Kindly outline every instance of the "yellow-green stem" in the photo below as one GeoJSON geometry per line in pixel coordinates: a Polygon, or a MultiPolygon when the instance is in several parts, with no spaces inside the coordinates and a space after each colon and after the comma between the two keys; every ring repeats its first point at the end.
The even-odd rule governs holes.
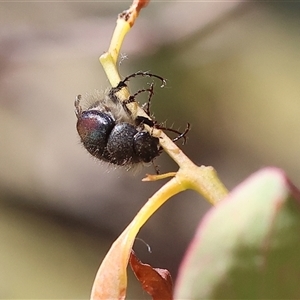
{"type": "Polygon", "coordinates": [[[174,177],[158,190],[147,202],[138,213],[135,217],[133,221],[129,226],[132,227],[130,232],[129,239],[136,236],[138,232],[148,219],[153,215],[156,210],[160,207],[171,197],[186,189],[183,185],[179,184],[176,177],[174,177]]]}

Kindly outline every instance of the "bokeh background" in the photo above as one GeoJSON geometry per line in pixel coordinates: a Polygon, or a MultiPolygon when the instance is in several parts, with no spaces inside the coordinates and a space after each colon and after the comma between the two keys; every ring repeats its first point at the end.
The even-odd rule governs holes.
{"type": "MultiPolygon", "coordinates": [[[[130,1],[106,2],[36,2],[0,3],[0,256],[0,298],[61,299],[88,299],[93,279],[100,263],[109,247],[151,195],[161,186],[164,182],[142,183],[145,173],[153,173],[151,167],[134,173],[112,168],[91,158],[80,144],[75,128],[74,100],[76,95],[97,89],[105,89],[110,85],[97,59],[108,47],[118,13],[128,8],[130,1]]],[[[120,73],[125,76],[139,70],[148,70],[167,79],[169,84],[162,90],[157,83],[151,109],[156,119],[176,129],[184,129],[187,122],[192,124],[188,142],[182,149],[196,164],[213,165],[230,190],[253,172],[265,166],[274,165],[284,169],[296,186],[300,186],[300,117],[300,5],[295,3],[203,2],[153,1],[142,13],[125,41],[122,51],[124,58],[120,66],[120,73]]],[[[177,268],[200,220],[210,206],[203,198],[193,192],[187,191],[167,202],[147,223],[138,235],[153,249],[150,254],[142,241],[136,240],[135,250],[140,258],[156,267],[168,268],[176,279],[177,268]]],[[[136,286],[135,280],[130,277],[129,299],[147,299],[147,295],[136,286]]],[[[177,170],[175,165],[164,153],[157,161],[162,172],[177,170]]],[[[150,79],[131,80],[130,87],[132,91],[145,87],[150,79]]]]}

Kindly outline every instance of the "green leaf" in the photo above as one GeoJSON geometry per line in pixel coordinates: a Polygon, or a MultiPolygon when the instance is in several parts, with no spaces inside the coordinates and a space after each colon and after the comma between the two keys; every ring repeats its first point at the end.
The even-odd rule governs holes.
{"type": "Polygon", "coordinates": [[[202,221],[182,263],[175,289],[175,299],[263,299],[289,299],[299,299],[300,293],[300,194],[289,181],[283,171],[275,168],[266,168],[254,174],[236,188],[217,206],[211,209],[202,221]]]}

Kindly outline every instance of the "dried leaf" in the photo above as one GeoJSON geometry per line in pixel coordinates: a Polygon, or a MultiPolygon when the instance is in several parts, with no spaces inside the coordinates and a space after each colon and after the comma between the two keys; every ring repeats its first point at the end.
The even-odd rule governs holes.
{"type": "Polygon", "coordinates": [[[147,293],[151,295],[153,300],[173,300],[173,285],[171,276],[168,270],[164,269],[154,268],[147,264],[142,263],[136,256],[133,251],[131,251],[130,262],[131,267],[135,275],[140,282],[143,288],[147,293]]]}

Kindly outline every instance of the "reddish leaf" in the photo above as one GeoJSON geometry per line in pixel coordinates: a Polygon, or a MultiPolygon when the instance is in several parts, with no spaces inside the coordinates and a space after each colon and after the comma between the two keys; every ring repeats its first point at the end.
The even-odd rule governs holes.
{"type": "Polygon", "coordinates": [[[151,295],[153,300],[173,300],[173,288],[172,279],[169,271],[165,269],[153,268],[149,264],[144,264],[138,259],[133,251],[131,251],[130,262],[131,267],[135,275],[140,282],[143,288],[147,293],[151,295]]]}
{"type": "Polygon", "coordinates": [[[127,275],[126,271],[128,263],[128,260],[133,243],[135,235],[132,231],[133,231],[134,227],[129,225],[112,245],[109,251],[103,260],[99,269],[96,276],[93,286],[90,300],[117,299],[121,300],[125,299],[127,287],[127,275]]]}

